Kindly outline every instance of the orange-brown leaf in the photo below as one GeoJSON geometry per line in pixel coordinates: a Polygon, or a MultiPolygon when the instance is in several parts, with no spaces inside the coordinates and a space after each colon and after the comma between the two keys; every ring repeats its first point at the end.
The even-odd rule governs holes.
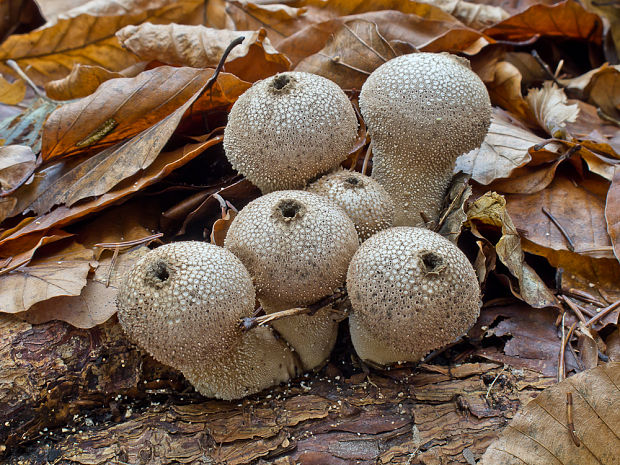
{"type": "Polygon", "coordinates": [[[614,172],[612,182],[607,195],[605,210],[605,216],[608,232],[612,242],[616,258],[620,261],[620,166],[616,166],[614,172]]]}
{"type": "Polygon", "coordinates": [[[50,98],[61,101],[66,100],[71,100],[86,97],[96,91],[100,84],[111,79],[124,77],[120,73],[110,71],[100,66],[85,65],[77,63],[70,74],[64,78],[46,83],[45,86],[45,91],[50,98]]]}

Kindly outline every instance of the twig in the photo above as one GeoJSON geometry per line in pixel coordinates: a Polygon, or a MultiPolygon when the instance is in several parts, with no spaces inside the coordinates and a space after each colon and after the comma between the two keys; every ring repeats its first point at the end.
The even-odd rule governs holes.
{"type": "Polygon", "coordinates": [[[435,233],[439,231],[447,218],[452,211],[453,208],[456,204],[461,198],[468,186],[466,181],[461,187],[458,193],[451,202],[447,209],[445,211],[437,224],[434,229],[435,233]]]}
{"type": "Polygon", "coordinates": [[[366,173],[369,160],[372,153],[372,149],[370,143],[369,145],[365,155],[361,172],[361,174],[365,175],[366,173]]]}
{"type": "Polygon", "coordinates": [[[565,338],[564,335],[564,317],[562,320],[562,336],[558,367],[558,383],[564,380],[566,375],[565,370],[565,362],[564,360],[565,356],[566,344],[568,344],[572,336],[572,334],[578,322],[573,323],[570,328],[565,338]]]}
{"type": "Polygon", "coordinates": [[[207,82],[197,98],[196,98],[194,102],[198,100],[206,91],[210,90],[216,81],[223,67],[228,56],[235,47],[239,45],[245,40],[245,36],[240,36],[232,41],[227,47],[224,52],[211,78],[207,82]]]}
{"type": "Polygon", "coordinates": [[[601,108],[597,108],[597,114],[601,119],[612,123],[618,126],[620,126],[620,121],[612,116],[604,112],[601,108]]]}
{"type": "Polygon", "coordinates": [[[554,216],[543,206],[541,209],[543,213],[547,216],[558,229],[564,237],[568,244],[567,247],[569,251],[574,252],[575,250],[574,244],[571,238],[568,233],[554,216]]]}
{"type": "Polygon", "coordinates": [[[597,288],[598,291],[601,296],[607,303],[607,305],[612,304],[614,301],[613,297],[608,294],[603,288],[597,288]]]}
{"type": "Polygon", "coordinates": [[[566,303],[569,307],[577,316],[581,322],[585,324],[587,320],[585,318],[583,314],[577,305],[571,300],[565,296],[560,294],[559,298],[566,303]]]}
{"type": "Polygon", "coordinates": [[[322,308],[346,297],[347,293],[345,289],[341,289],[311,305],[307,307],[294,308],[276,312],[261,316],[255,316],[242,318],[240,322],[240,326],[243,330],[247,331],[259,326],[263,326],[277,320],[294,316],[307,314],[308,315],[313,315],[322,308]]]}
{"type": "Polygon", "coordinates": [[[5,62],[10,68],[14,70],[16,74],[28,84],[38,96],[48,101],[53,102],[53,100],[48,97],[26,74],[20,67],[18,63],[11,59],[10,59],[5,62]]]}
{"type": "Polygon", "coordinates": [[[548,75],[553,81],[556,84],[560,87],[564,87],[558,82],[557,78],[548,65],[542,59],[536,50],[531,50],[531,54],[542,68],[548,75]]]}
{"type": "Polygon", "coordinates": [[[601,319],[606,316],[617,308],[620,307],[620,300],[618,300],[607,307],[601,310],[597,315],[593,317],[585,323],[585,326],[588,327],[592,326],[593,324],[597,322],[601,319]]]}
{"type": "Polygon", "coordinates": [[[567,295],[592,304],[600,307],[604,307],[608,305],[613,302],[604,303],[598,299],[594,296],[582,290],[578,289],[570,288],[567,292],[563,292],[567,295]]]}
{"type": "Polygon", "coordinates": [[[572,392],[567,392],[566,397],[567,395],[566,405],[567,403],[567,424],[570,436],[572,440],[577,447],[581,447],[581,443],[579,439],[576,434],[573,418],[573,405],[572,392]]]}
{"type": "Polygon", "coordinates": [[[142,238],[129,241],[116,242],[104,243],[98,243],[93,246],[104,249],[112,249],[119,248],[121,249],[128,248],[150,242],[163,236],[163,233],[156,233],[156,234],[142,238]]]}
{"type": "Polygon", "coordinates": [[[491,384],[490,384],[485,396],[485,398],[488,398],[493,387],[496,382],[501,374],[504,372],[507,366],[508,365],[504,365],[502,369],[496,376],[493,380],[491,384]]]}

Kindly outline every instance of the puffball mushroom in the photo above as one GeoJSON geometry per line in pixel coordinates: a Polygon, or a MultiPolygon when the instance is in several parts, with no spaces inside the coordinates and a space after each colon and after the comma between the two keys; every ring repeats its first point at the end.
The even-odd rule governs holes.
{"type": "Polygon", "coordinates": [[[378,365],[385,366],[399,362],[417,362],[430,351],[447,345],[466,333],[475,322],[479,314],[481,304],[479,284],[472,266],[460,249],[438,234],[424,228],[406,227],[394,227],[375,234],[360,246],[350,263],[347,278],[347,288],[352,306],[349,322],[352,341],[356,351],[361,359],[378,365]]]}
{"type": "MultiPolygon", "coordinates": [[[[340,207],[327,198],[309,192],[289,190],[272,192],[251,202],[239,212],[231,224],[225,240],[225,247],[232,252],[244,263],[253,279],[258,298],[267,313],[310,305],[331,294],[344,284],[349,262],[358,247],[358,239],[354,224],[340,207]]],[[[321,365],[328,357],[337,337],[337,324],[332,318],[328,308],[323,308],[313,315],[300,315],[286,318],[273,322],[273,326],[297,352],[305,369],[309,370],[321,365]]]]}
{"type": "Polygon", "coordinates": [[[117,301],[119,320],[129,338],[159,361],[180,370],[199,392],[207,396],[228,399],[240,398],[287,380],[297,375],[300,371],[293,353],[283,341],[277,339],[269,328],[255,328],[261,331],[243,332],[239,326],[240,318],[251,316],[255,302],[255,293],[249,273],[238,259],[225,248],[201,242],[175,242],[160,247],[148,253],[131,269],[119,290],[117,301]]]}
{"type": "Polygon", "coordinates": [[[353,107],[344,92],[333,82],[320,76],[303,72],[285,72],[257,82],[236,100],[232,108],[224,134],[224,147],[227,158],[235,169],[265,193],[277,190],[304,188],[308,181],[338,166],[348,155],[356,140],[358,123],[353,107]]]}
{"type": "Polygon", "coordinates": [[[369,76],[362,88],[359,99],[360,109],[370,133],[373,155],[372,177],[382,185],[393,198],[396,207],[395,226],[424,226],[423,214],[437,222],[446,191],[450,183],[457,156],[481,146],[490,125],[491,109],[489,95],[483,82],[471,69],[467,60],[447,53],[415,53],[397,57],[383,64],[369,76]]]}
{"type": "Polygon", "coordinates": [[[361,243],[377,232],[392,226],[394,211],[394,206],[391,198],[384,188],[373,179],[360,173],[346,170],[338,170],[322,177],[308,186],[307,191],[316,193],[331,199],[343,209],[354,223],[361,243]]]}

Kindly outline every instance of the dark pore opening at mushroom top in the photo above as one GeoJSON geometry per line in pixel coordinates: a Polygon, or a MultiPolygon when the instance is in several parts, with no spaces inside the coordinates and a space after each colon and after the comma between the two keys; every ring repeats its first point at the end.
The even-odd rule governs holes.
{"type": "Polygon", "coordinates": [[[167,264],[163,261],[160,260],[152,264],[151,268],[150,273],[155,279],[155,281],[164,282],[169,278],[170,274],[168,270],[167,264]]]}
{"type": "Polygon", "coordinates": [[[346,183],[351,186],[355,186],[362,185],[364,184],[358,178],[352,177],[350,177],[346,179],[346,183]]]}
{"type": "Polygon", "coordinates": [[[291,78],[287,75],[283,74],[278,74],[273,80],[273,88],[277,90],[281,90],[290,83],[291,78]]]}
{"type": "Polygon", "coordinates": [[[302,207],[297,201],[288,199],[284,199],[279,203],[278,207],[283,217],[288,218],[292,218],[296,216],[300,212],[302,207]]]}
{"type": "Polygon", "coordinates": [[[430,251],[425,253],[421,256],[423,263],[425,267],[425,271],[428,273],[441,271],[443,263],[442,257],[434,252],[430,251]]]}

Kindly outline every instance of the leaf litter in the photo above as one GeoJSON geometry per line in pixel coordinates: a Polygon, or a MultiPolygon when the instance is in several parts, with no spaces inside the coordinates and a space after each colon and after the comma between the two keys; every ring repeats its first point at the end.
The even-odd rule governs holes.
{"type": "MultiPolygon", "coordinates": [[[[417,50],[458,53],[469,58],[488,89],[494,106],[492,125],[482,147],[460,157],[456,169],[467,174],[454,182],[439,229],[468,253],[483,284],[485,306],[477,326],[469,334],[470,351],[462,354],[540,373],[544,377],[572,375],[528,405],[485,454],[481,463],[506,463],[502,450],[523,458],[521,463],[538,464],[529,454],[545,455],[532,440],[561,457],[587,453],[575,443],[593,441],[589,454],[603,443],[590,432],[616,420],[591,399],[602,399],[613,389],[605,380],[618,375],[618,365],[604,365],[601,360],[617,358],[620,287],[620,158],[619,75],[615,50],[604,44],[620,43],[617,12],[591,2],[484,2],[371,0],[266,2],[214,1],[200,1],[129,0],[118,2],[90,1],[66,13],[49,10],[48,23],[27,25],[0,44],[0,100],[4,110],[20,113],[0,121],[0,312],[16,314],[36,325],[58,319],[80,328],[94,328],[115,314],[114,294],[122,275],[156,241],[199,239],[221,244],[236,211],[260,194],[252,185],[237,176],[223,157],[221,129],[232,103],[255,81],[288,69],[319,73],[345,88],[354,102],[366,76],[388,59],[417,50]],[[13,60],[47,95],[32,97],[8,60],[13,60]],[[223,63],[222,55],[233,39],[246,37],[223,63]],[[568,426],[566,394],[571,392],[573,431],[568,426]],[[217,67],[217,81],[205,90],[217,67]],[[548,414],[561,422],[548,425],[548,414]],[[585,409],[588,399],[596,414],[585,409]]],[[[362,139],[352,160],[360,170],[367,143],[362,139]]]]}

